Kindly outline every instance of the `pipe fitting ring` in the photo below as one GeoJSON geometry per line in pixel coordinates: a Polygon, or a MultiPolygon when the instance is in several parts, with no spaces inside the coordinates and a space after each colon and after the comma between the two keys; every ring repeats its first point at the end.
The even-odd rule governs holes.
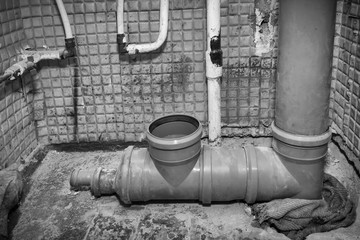
{"type": "Polygon", "coordinates": [[[303,147],[312,147],[326,145],[330,140],[332,135],[330,130],[329,130],[324,133],[320,135],[304,135],[294,134],[284,131],[277,127],[276,126],[274,122],[273,122],[271,126],[272,132],[273,137],[276,139],[286,143],[292,145],[303,147]]]}

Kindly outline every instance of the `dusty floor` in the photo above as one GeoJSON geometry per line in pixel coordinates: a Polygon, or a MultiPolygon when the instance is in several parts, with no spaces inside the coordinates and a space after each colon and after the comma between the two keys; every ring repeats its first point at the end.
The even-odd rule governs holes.
{"type": "MultiPolygon", "coordinates": [[[[288,239],[283,235],[270,228],[265,230],[250,226],[253,218],[249,213],[249,207],[243,203],[217,204],[206,207],[196,203],[153,203],[133,205],[129,207],[122,206],[114,195],[94,199],[89,192],[78,192],[70,191],[69,180],[71,171],[76,168],[94,168],[98,166],[109,168],[117,168],[122,151],[92,151],[88,152],[51,150],[28,180],[30,188],[19,208],[12,216],[11,224],[13,224],[12,239],[26,240],[45,239],[178,239],[248,239],[288,239]]],[[[347,187],[352,191],[360,191],[360,182],[356,174],[334,144],[330,144],[329,150],[330,154],[326,166],[326,171],[337,177],[347,187]]],[[[339,229],[326,233],[312,234],[306,239],[360,239],[360,207],[357,208],[358,218],[353,225],[345,229],[339,229]]],[[[269,139],[255,139],[239,140],[233,139],[223,143],[228,145],[249,144],[269,145],[269,139]]]]}

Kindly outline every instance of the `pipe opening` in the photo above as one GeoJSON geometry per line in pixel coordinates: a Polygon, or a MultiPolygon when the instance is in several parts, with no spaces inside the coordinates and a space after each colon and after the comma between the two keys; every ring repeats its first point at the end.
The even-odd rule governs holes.
{"type": "Polygon", "coordinates": [[[148,149],[150,156],[161,175],[173,186],[179,185],[189,174],[199,158],[201,150],[201,145],[202,127],[199,121],[195,118],[191,116],[179,114],[174,115],[170,115],[159,118],[155,120],[149,125],[147,133],[147,138],[149,145],[148,149]]]}
{"type": "Polygon", "coordinates": [[[155,137],[169,139],[174,139],[184,137],[193,133],[199,128],[200,123],[194,118],[190,116],[184,115],[170,115],[172,116],[167,116],[156,120],[150,124],[149,129],[149,133],[155,137]]]}

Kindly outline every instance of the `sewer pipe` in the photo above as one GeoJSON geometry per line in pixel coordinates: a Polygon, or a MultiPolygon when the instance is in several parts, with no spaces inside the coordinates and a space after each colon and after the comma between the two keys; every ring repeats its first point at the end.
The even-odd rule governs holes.
{"type": "Polygon", "coordinates": [[[208,136],[209,142],[213,145],[221,144],[221,104],[220,83],[222,75],[222,59],[221,40],[220,17],[220,0],[207,0],[207,40],[206,63],[206,69],[208,100],[208,136]]]}
{"type": "Polygon", "coordinates": [[[310,196],[320,198],[322,185],[324,159],[327,151],[327,144],[331,137],[329,126],[329,103],[333,45],[335,25],[336,0],[280,0],[279,31],[279,49],[276,88],[275,121],[272,126],[273,136],[273,149],[284,159],[284,163],[288,169],[294,168],[301,160],[305,164],[314,166],[306,171],[294,171],[294,177],[302,179],[303,185],[311,189],[310,196]]]}
{"type": "Polygon", "coordinates": [[[70,183],[72,188],[78,190],[89,187],[95,196],[107,195],[116,193],[123,203],[142,202],[152,200],[198,200],[205,204],[222,201],[243,200],[249,203],[257,201],[267,201],[272,199],[292,197],[299,195],[305,190],[301,185],[284,166],[281,160],[271,148],[250,146],[235,148],[201,146],[202,127],[198,120],[190,116],[182,115],[169,115],[158,119],[151,123],[147,132],[147,137],[149,144],[148,149],[144,148],[136,149],[132,146],[125,150],[118,169],[74,170],[71,176],[70,183]]]}
{"type": "MultiPolygon", "coordinates": [[[[75,189],[90,188],[95,196],[117,193],[124,203],[130,204],[131,202],[168,199],[173,200],[199,200],[205,204],[216,201],[244,200],[249,203],[260,201],[267,201],[278,198],[288,198],[317,199],[321,197],[324,160],[327,152],[327,145],[331,135],[327,126],[320,125],[313,131],[303,127],[307,125],[306,121],[300,122],[292,116],[291,103],[297,109],[304,112],[304,116],[296,115],[312,121],[312,115],[307,113],[317,108],[311,105],[319,104],[318,111],[328,112],[324,102],[330,92],[329,75],[331,58],[329,41],[323,44],[325,49],[318,49],[321,44],[310,44],[317,41],[314,36],[326,35],[333,39],[333,26],[327,23],[334,23],[335,2],[331,1],[331,7],[327,6],[328,0],[313,1],[307,0],[282,0],[280,4],[280,24],[279,65],[277,81],[278,92],[277,99],[276,110],[281,112],[276,115],[275,122],[272,126],[274,138],[272,148],[261,147],[225,148],[200,146],[201,126],[197,120],[189,116],[167,116],[156,120],[150,124],[147,133],[149,149],[136,149],[129,147],[124,154],[118,169],[110,170],[99,168],[95,170],[74,170],[69,183],[75,189]],[[295,51],[288,46],[308,52],[308,57],[300,56],[301,61],[311,61],[307,58],[315,58],[321,61],[313,66],[301,65],[309,68],[296,71],[296,56],[286,58],[288,51],[295,51]],[[296,94],[300,85],[304,95],[319,101],[309,103],[296,94]],[[296,35],[299,40],[309,41],[309,45],[295,44],[296,35]],[[293,78],[298,79],[301,83],[288,84],[293,78]],[[304,79],[299,76],[303,71],[307,78],[312,77],[312,80],[304,79]],[[327,11],[323,12],[318,9],[325,7],[327,11]],[[310,18],[316,23],[306,22],[310,18]],[[317,83],[320,76],[322,84],[317,83]],[[328,77],[323,77],[321,70],[328,77]],[[292,97],[286,90],[293,93],[292,97]],[[282,36],[286,34],[295,36],[282,36]]],[[[321,113],[321,123],[326,123],[327,115],[321,113]]]]}
{"type": "Polygon", "coordinates": [[[169,1],[170,0],[160,0],[160,25],[159,34],[157,40],[154,42],[142,44],[130,44],[126,43],[126,38],[124,33],[123,20],[124,0],[117,0],[117,24],[118,29],[117,40],[119,48],[120,53],[128,53],[130,54],[145,53],[153,51],[161,47],[165,41],[167,37],[168,25],[169,1]]]}

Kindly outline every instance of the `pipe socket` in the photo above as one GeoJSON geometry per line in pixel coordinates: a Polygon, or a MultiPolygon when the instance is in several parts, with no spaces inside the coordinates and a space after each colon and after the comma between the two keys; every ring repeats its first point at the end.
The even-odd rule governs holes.
{"type": "Polygon", "coordinates": [[[171,115],[158,118],[151,123],[147,129],[146,135],[149,145],[148,150],[149,154],[157,169],[161,174],[171,185],[176,186],[180,184],[188,175],[194,166],[201,152],[201,145],[202,127],[199,121],[195,118],[191,116],[179,114],[171,115]]]}

